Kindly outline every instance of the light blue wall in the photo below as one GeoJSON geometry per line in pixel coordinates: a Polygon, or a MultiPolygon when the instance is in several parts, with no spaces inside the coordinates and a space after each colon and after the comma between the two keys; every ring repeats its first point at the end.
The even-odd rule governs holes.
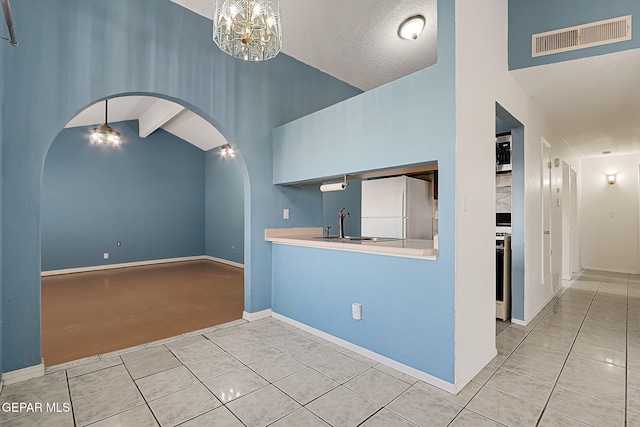
{"type": "Polygon", "coordinates": [[[501,133],[507,132],[511,130],[511,126],[506,123],[498,117],[496,115],[496,134],[501,133]]]}
{"type": "MultiPolygon", "coordinates": [[[[274,182],[283,184],[310,181],[365,171],[438,161],[439,183],[439,252],[437,261],[415,260],[296,247],[273,247],[273,307],[274,311],[387,356],[449,382],[454,383],[455,293],[455,168],[456,139],[455,130],[455,23],[454,2],[442,0],[438,2],[438,61],[435,65],[275,129],[274,134],[274,182]],[[367,321],[357,322],[350,319],[350,303],[363,301],[363,316],[367,321]],[[325,162],[326,153],[340,153],[325,162]]],[[[318,186],[308,185],[316,192],[318,186]]]]}
{"type": "Polygon", "coordinates": [[[637,20],[640,16],[640,2],[636,0],[541,0],[534,1],[525,0],[509,0],[508,9],[508,40],[509,50],[508,54],[509,68],[511,70],[599,55],[636,48],[640,48],[640,38],[634,35],[633,40],[533,58],[531,54],[531,36],[535,34],[627,15],[633,15],[633,20],[637,20]]]}
{"type": "Polygon", "coordinates": [[[245,63],[222,53],[211,40],[211,22],[169,1],[144,0],[130,1],[125,0],[72,2],[54,0],[45,2],[25,1],[12,4],[15,26],[20,29],[20,48],[5,49],[4,104],[12,106],[3,110],[3,295],[3,372],[39,364],[41,360],[40,320],[41,176],[47,149],[67,121],[96,100],[119,94],[153,94],[176,101],[210,121],[238,151],[243,170],[245,203],[245,311],[254,312],[271,307],[271,245],[264,241],[264,228],[322,223],[321,196],[304,190],[284,190],[271,185],[273,176],[271,135],[272,128],[362,92],[350,86],[282,54],[266,63],[245,63]],[[282,221],[281,211],[293,200],[300,203],[290,221],[282,221]]]}
{"type": "MultiPolygon", "coordinates": [[[[3,97],[4,75],[4,50],[10,48],[5,45],[0,53],[0,225],[2,224],[2,210],[3,202],[2,193],[3,169],[2,152],[4,128],[3,126],[4,106],[3,97]]],[[[2,227],[0,226],[0,382],[2,379],[2,332],[4,323],[2,306],[3,272],[2,247],[3,235],[2,227]]]]}
{"type": "Polygon", "coordinates": [[[323,205],[323,227],[330,225],[333,227],[329,232],[333,235],[338,235],[339,231],[338,218],[339,211],[344,207],[350,212],[350,218],[346,218],[344,223],[345,231],[345,235],[358,236],[361,234],[361,203],[362,181],[359,179],[349,180],[349,186],[343,191],[329,192],[323,193],[322,197],[323,205]]]}
{"type": "Polygon", "coordinates": [[[124,142],[121,147],[107,147],[90,144],[87,137],[91,127],[63,129],[53,142],[46,158],[42,182],[41,207],[42,246],[42,271],[202,255],[204,251],[204,204],[205,152],[161,129],[144,138],[138,137],[138,121],[111,123],[122,134],[124,142]],[[105,252],[111,254],[108,260],[102,259],[105,252]],[[116,246],[117,241],[123,242],[121,247],[116,246]]]}
{"type": "Polygon", "coordinates": [[[452,296],[451,275],[436,262],[396,257],[280,245],[274,245],[273,250],[273,311],[296,320],[447,381],[453,382],[453,357],[454,343],[452,333],[455,305],[452,296]],[[351,319],[351,305],[354,301],[362,304],[362,321],[351,319]]]}
{"type": "Polygon", "coordinates": [[[218,148],[206,152],[205,212],[205,251],[206,255],[239,263],[244,263],[244,187],[242,171],[237,158],[221,158],[218,148]]]}

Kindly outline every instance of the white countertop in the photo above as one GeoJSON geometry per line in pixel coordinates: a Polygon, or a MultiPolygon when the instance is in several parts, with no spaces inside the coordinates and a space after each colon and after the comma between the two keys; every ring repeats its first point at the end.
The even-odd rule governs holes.
{"type": "Polygon", "coordinates": [[[265,240],[273,243],[289,245],[356,252],[421,259],[430,260],[436,260],[437,254],[437,249],[435,249],[433,240],[403,239],[383,241],[365,241],[349,242],[317,238],[322,236],[322,228],[319,227],[315,228],[297,228],[265,229],[265,240]]]}

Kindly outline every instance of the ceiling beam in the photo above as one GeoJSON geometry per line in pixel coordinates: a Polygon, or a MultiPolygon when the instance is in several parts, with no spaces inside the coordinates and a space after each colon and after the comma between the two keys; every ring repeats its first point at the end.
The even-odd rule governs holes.
{"type": "Polygon", "coordinates": [[[140,116],[139,121],[139,135],[141,138],[145,138],[168,122],[182,112],[185,108],[178,104],[168,101],[159,98],[153,105],[140,116]]]}

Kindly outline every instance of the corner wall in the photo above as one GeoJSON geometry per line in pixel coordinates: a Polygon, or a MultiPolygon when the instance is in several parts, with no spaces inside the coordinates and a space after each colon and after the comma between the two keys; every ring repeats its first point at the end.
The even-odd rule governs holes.
{"type": "MultiPolygon", "coordinates": [[[[552,144],[552,155],[577,166],[577,159],[553,124],[516,81],[508,71],[507,58],[507,0],[456,0],[456,6],[456,183],[456,383],[465,384],[477,373],[478,365],[487,362],[486,358],[495,353],[495,108],[496,101],[524,125],[524,156],[525,162],[524,207],[525,274],[523,312],[514,315],[515,319],[526,324],[554,294],[553,288],[542,285],[541,137],[552,144]]],[[[553,235],[561,235],[561,208],[554,208],[551,217],[553,235]]],[[[554,273],[558,273],[561,262],[561,244],[553,242],[554,273]]],[[[553,168],[552,189],[559,186],[562,170],[553,168]]]]}
{"type": "Polygon", "coordinates": [[[42,267],[44,271],[193,256],[204,254],[204,151],[161,129],[144,138],[139,137],[137,120],[110,124],[122,134],[123,142],[120,147],[108,147],[91,144],[87,137],[90,127],[63,129],[52,144],[46,158],[42,181],[41,219],[42,235],[42,267]],[[109,259],[103,259],[103,253],[109,253],[109,259]],[[117,240],[122,243],[121,247],[116,246],[117,240]]]}
{"type": "Polygon", "coordinates": [[[216,148],[206,152],[205,203],[205,254],[209,256],[243,264],[244,260],[244,181],[240,161],[236,158],[221,158],[220,150],[216,148]]]}
{"type": "Polygon", "coordinates": [[[606,156],[582,159],[581,172],[581,179],[579,187],[581,197],[580,226],[582,264],[584,268],[636,274],[640,271],[639,188],[639,172],[640,156],[636,154],[614,156],[606,156]],[[607,183],[606,174],[616,173],[616,182],[613,186],[607,183]]]}

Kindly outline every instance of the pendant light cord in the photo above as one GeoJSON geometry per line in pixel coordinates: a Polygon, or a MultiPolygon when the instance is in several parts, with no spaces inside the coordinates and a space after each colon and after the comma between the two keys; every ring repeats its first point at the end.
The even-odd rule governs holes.
{"type": "Polygon", "coordinates": [[[108,99],[105,99],[105,122],[103,123],[107,124],[108,122],[108,99]]]}

